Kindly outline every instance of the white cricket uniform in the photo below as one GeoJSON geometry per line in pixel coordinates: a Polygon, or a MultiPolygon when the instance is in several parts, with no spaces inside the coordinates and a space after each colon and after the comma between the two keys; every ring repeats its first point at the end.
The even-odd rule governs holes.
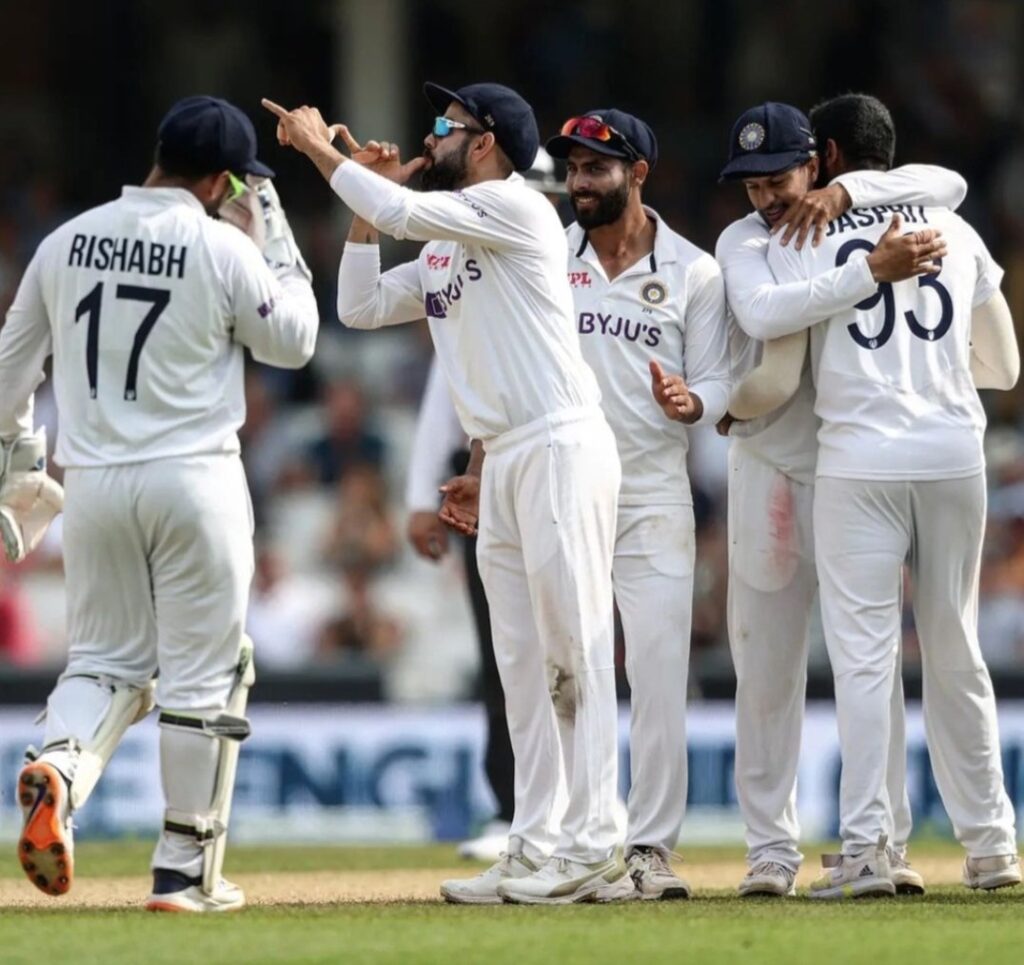
{"type": "MultiPolygon", "coordinates": [[[[738,801],[745,820],[749,864],[775,860],[797,871],[801,861],[796,803],[796,778],[802,729],[811,607],[817,591],[812,511],[818,420],[813,411],[814,391],[808,366],[795,396],[767,417],[733,425],[730,436],[728,624],[731,650],[737,677],[737,742],[735,771],[738,801]]],[[[739,382],[760,360],[762,340],[805,327],[872,294],[876,287],[867,266],[857,260],[811,279],[779,284],[767,265],[770,231],[756,211],[730,225],[717,240],[716,257],[723,270],[732,323],[730,333],[734,381],[739,382]]],[[[857,205],[923,202],[958,206],[967,190],[964,180],[953,171],[925,165],[907,165],[889,172],[852,172],[838,178],[857,205]]],[[[896,817],[892,841],[902,851],[912,828],[906,788],[902,685],[896,680],[892,695],[893,730],[887,774],[896,817]]]]}
{"type": "MultiPolygon", "coordinates": [[[[263,363],[299,367],[313,354],[318,321],[312,288],[301,275],[276,281],[254,244],[235,228],[208,217],[200,202],[185,189],[124,187],[121,197],[72,219],[42,241],[25,274],[0,336],[0,427],[17,425],[50,353],[60,421],[55,458],[65,469],[64,558],[68,598],[69,665],[48,702],[45,744],[71,737],[89,739],[107,704],[90,696],[82,678],[99,676],[142,685],[158,671],[157,704],[170,711],[223,710],[237,666],[252,568],[252,518],[236,432],[244,420],[243,346],[263,363]]],[[[195,759],[189,788],[171,778],[165,787],[169,806],[189,812],[209,808],[216,757],[210,769],[195,759]]],[[[194,874],[199,864],[197,849],[168,844],[163,836],[157,863],[194,874]]],[[[214,754],[216,742],[200,737],[200,756],[214,754]]]]}
{"type": "Polygon", "coordinates": [[[566,271],[566,240],[553,206],[516,175],[453,192],[418,193],[397,186],[352,163],[343,163],[331,178],[332,187],[358,215],[394,237],[428,241],[418,259],[381,275],[378,246],[347,244],[339,271],[339,316],[347,326],[371,328],[427,317],[436,352],[465,433],[483,441],[486,455],[481,486],[478,561],[490,608],[496,660],[501,676],[516,767],[516,811],[510,834],[535,861],[552,854],[588,863],[607,859],[615,847],[614,805],[617,773],[611,572],[620,469],[613,436],[601,412],[598,386],[580,351],[566,271]],[[559,833],[556,809],[562,770],[557,716],[574,717],[576,723],[569,800],[559,833]]]}
{"type": "Polygon", "coordinates": [[[670,229],[650,208],[646,211],[656,224],[654,251],[610,281],[584,230],[574,223],[566,232],[570,251],[568,269],[583,354],[600,384],[604,414],[615,434],[622,470],[612,581],[625,635],[627,673],[632,690],[630,745],[631,778],[626,845],[674,849],[678,840],[687,799],[686,701],[691,628],[695,540],[692,501],[687,473],[688,428],[666,418],[651,396],[648,361],[658,360],[665,371],[682,374],[691,392],[700,397],[705,408],[698,425],[714,425],[726,412],[730,388],[729,350],[722,272],[713,258],[670,229]]]}
{"type": "Polygon", "coordinates": [[[1017,853],[1013,810],[1003,785],[994,694],[977,639],[978,582],[985,515],[983,438],[985,416],[970,374],[971,310],[997,293],[1002,273],[973,229],[948,209],[901,205],[857,208],[833,222],[822,245],[797,251],[771,244],[768,257],[778,280],[806,279],[868,254],[898,210],[908,232],[929,226],[942,230],[949,252],[938,275],[879,285],[871,296],[811,328],[811,354],[817,390],[816,412],[821,420],[814,512],[815,537],[825,633],[834,675],[843,767],[840,792],[843,850],[851,854],[870,846],[894,824],[884,765],[891,727],[889,701],[901,638],[901,572],[906,560],[913,584],[913,606],[921,643],[926,733],[938,788],[959,840],[973,858],[1017,853]]]}

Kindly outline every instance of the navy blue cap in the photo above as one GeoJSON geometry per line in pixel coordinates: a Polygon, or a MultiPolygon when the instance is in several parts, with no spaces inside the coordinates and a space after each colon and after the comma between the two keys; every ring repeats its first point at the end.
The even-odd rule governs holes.
{"type": "Polygon", "coordinates": [[[234,173],[273,177],[274,171],[256,159],[257,142],[254,126],[245,113],[225,100],[209,96],[192,96],[180,100],[173,105],[162,120],[158,129],[158,137],[161,154],[169,161],[177,161],[190,167],[211,173],[228,170],[234,173]]]}
{"type": "Polygon", "coordinates": [[[532,166],[539,146],[539,133],[533,109],[520,95],[508,87],[495,83],[481,83],[465,86],[453,91],[429,82],[424,85],[424,93],[437,115],[443,115],[453,100],[458,103],[488,131],[493,133],[497,142],[511,161],[516,171],[526,171],[532,166]]]}
{"type": "Polygon", "coordinates": [[[776,174],[807,161],[816,154],[816,141],[808,118],[796,108],[783,103],[767,102],[742,113],[733,127],[729,144],[729,158],[720,175],[720,181],[776,174]]]}
{"type": "Polygon", "coordinates": [[[577,116],[593,118],[606,124],[627,141],[634,153],[616,140],[606,141],[585,137],[579,134],[557,135],[547,141],[546,148],[549,154],[560,160],[567,159],[573,146],[579,145],[599,153],[628,160],[645,159],[652,169],[657,162],[658,154],[657,140],[650,126],[638,118],[626,112],[612,108],[591,110],[577,116]]]}

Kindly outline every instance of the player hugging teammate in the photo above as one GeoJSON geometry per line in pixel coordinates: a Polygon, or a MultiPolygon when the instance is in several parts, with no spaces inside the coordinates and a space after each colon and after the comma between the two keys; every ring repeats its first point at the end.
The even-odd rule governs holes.
{"type": "MultiPolygon", "coordinates": [[[[972,229],[952,212],[966,192],[961,177],[937,167],[892,167],[895,134],[887,110],[873,98],[847,94],[804,114],[774,102],[747,110],[734,125],[722,180],[741,181],[754,210],[721,233],[714,259],[674,232],[641,198],[658,160],[657,139],[648,124],[621,109],[591,109],[568,119],[546,148],[565,163],[575,223],[564,232],[551,205],[522,181],[540,145],[532,108],[510,88],[484,82],[454,90],[425,85],[435,119],[421,155],[404,164],[391,142],[360,142],[311,107],[289,111],[267,100],[281,142],[305,154],[355,215],[339,268],[338,313],[344,325],[372,329],[427,317],[440,371],[472,450],[468,469],[445,485],[440,521],[475,535],[515,761],[515,806],[505,855],[481,875],[442,883],[448,902],[549,904],[687,898],[691,890],[669,863],[684,817],[687,790],[685,713],[694,558],[693,515],[686,469],[689,425],[714,425],[730,436],[728,628],[737,677],[736,787],[747,830],[749,870],[738,893],[792,896],[800,863],[796,786],[811,609],[818,586],[835,683],[842,758],[840,854],[829,856],[811,897],[924,892],[924,880],[909,864],[899,612],[901,567],[908,562],[922,644],[928,741],[940,791],[966,855],[963,883],[984,890],[1020,882],[1012,808],[1002,787],[993,693],[976,637],[978,569],[985,510],[980,387],[1011,388],[1020,363],[998,267],[972,229]],[[622,613],[631,686],[631,779],[624,861],[616,855],[617,716],[612,645],[613,597],[622,613]],[[427,242],[417,260],[381,273],[378,233],[427,242]],[[423,191],[404,187],[419,172],[423,191]]],[[[219,876],[253,654],[242,630],[253,549],[236,433],[242,420],[241,345],[271,364],[302,365],[312,353],[316,319],[307,273],[256,153],[251,123],[232,106],[204,97],[177,104],[161,126],[156,166],[144,186],[69,223],[42,242],[0,336],[1,533],[12,560],[29,552],[62,502],[60,489],[42,470],[43,439],[32,432],[31,396],[51,351],[62,427],[55,458],[67,468],[65,539],[71,643],[69,666],[49,700],[43,748],[21,770],[22,866],[41,890],[60,895],[72,882],[71,814],[84,802],[126,728],[159,703],[167,812],[148,907],[203,912],[241,907],[243,895],[219,876]],[[252,238],[207,216],[220,209],[252,238]]]]}

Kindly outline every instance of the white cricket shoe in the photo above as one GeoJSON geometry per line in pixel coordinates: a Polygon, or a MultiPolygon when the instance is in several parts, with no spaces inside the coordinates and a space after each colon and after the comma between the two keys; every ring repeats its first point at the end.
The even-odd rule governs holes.
{"type": "Polygon", "coordinates": [[[26,764],[19,773],[18,795],[23,817],[23,827],[18,846],[19,859],[26,875],[38,889],[51,896],[61,896],[69,890],[73,881],[73,837],[69,801],[69,787],[62,774],[52,765],[40,760],[33,760],[26,764]]]}
{"type": "Polygon", "coordinates": [[[742,882],[737,887],[738,894],[743,897],[752,896],[772,896],[787,897],[796,895],[795,880],[796,874],[794,870],[782,863],[770,860],[761,860],[751,866],[742,882]]]}
{"type": "Polygon", "coordinates": [[[475,838],[467,840],[459,844],[457,851],[458,856],[463,859],[469,860],[493,862],[500,860],[509,847],[509,833],[511,826],[508,822],[498,821],[491,821],[485,826],[481,835],[475,838]]]}
{"type": "Polygon", "coordinates": [[[1020,884],[1022,880],[1019,857],[1014,854],[977,858],[965,858],[962,877],[963,884],[972,889],[992,890],[1020,884]]]}
{"type": "Polygon", "coordinates": [[[552,857],[537,871],[527,876],[503,881],[498,888],[498,893],[505,902],[525,904],[567,904],[583,902],[606,902],[633,899],[637,897],[635,886],[624,865],[615,858],[590,864],[577,862],[564,858],[552,857]]]}
{"type": "Polygon", "coordinates": [[[874,896],[895,896],[895,886],[892,880],[886,846],[887,836],[882,834],[875,848],[867,848],[857,854],[827,854],[822,856],[822,864],[827,872],[810,884],[810,898],[829,899],[874,896]]]}
{"type": "Polygon", "coordinates": [[[146,910],[153,911],[194,913],[226,912],[241,909],[245,904],[245,893],[237,886],[223,879],[214,893],[208,895],[201,887],[202,877],[191,877],[172,869],[153,869],[154,880],[153,891],[145,903],[146,910]]]}
{"type": "Polygon", "coordinates": [[[522,878],[533,874],[539,869],[537,865],[520,852],[503,854],[499,860],[489,868],[476,876],[464,879],[450,879],[441,883],[440,893],[447,902],[462,904],[502,904],[502,899],[499,893],[499,886],[508,880],[522,878]]]}
{"type": "Polygon", "coordinates": [[[689,899],[691,886],[674,872],[669,863],[670,853],[657,848],[644,846],[635,846],[631,850],[626,862],[628,874],[634,884],[639,899],[646,900],[658,900],[689,899]]]}
{"type": "Polygon", "coordinates": [[[917,871],[912,868],[906,857],[906,852],[889,847],[888,854],[891,878],[897,895],[925,895],[925,886],[923,878],[917,871]]]}

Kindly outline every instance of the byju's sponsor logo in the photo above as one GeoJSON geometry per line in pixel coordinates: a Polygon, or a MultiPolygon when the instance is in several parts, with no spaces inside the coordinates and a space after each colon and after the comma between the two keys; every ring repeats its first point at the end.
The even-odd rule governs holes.
{"type": "Polygon", "coordinates": [[[453,305],[461,299],[466,283],[479,280],[483,275],[476,259],[468,259],[464,265],[465,277],[461,272],[457,274],[454,280],[439,290],[426,292],[424,298],[426,317],[441,319],[446,318],[453,305]]]}
{"type": "Polygon", "coordinates": [[[659,344],[662,332],[660,327],[651,323],[636,321],[619,316],[597,312],[581,312],[578,317],[578,330],[581,335],[595,334],[621,338],[634,343],[643,338],[642,344],[652,348],[659,344]]]}

